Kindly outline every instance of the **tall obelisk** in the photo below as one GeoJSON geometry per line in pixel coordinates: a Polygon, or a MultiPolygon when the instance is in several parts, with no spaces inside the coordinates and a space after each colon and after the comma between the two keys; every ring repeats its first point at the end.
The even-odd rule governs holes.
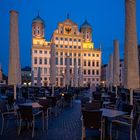
{"type": "Polygon", "coordinates": [[[124,75],[125,73],[124,80],[124,84],[125,88],[131,89],[130,88],[134,89],[139,88],[139,75],[138,58],[138,52],[137,41],[136,24],[136,0],[125,0],[125,41],[124,58],[124,75]]]}
{"type": "Polygon", "coordinates": [[[21,83],[21,72],[20,61],[19,46],[19,40],[18,25],[18,12],[13,10],[11,10],[10,13],[10,42],[9,57],[9,62],[8,77],[8,84],[11,85],[20,85],[21,83]]]}

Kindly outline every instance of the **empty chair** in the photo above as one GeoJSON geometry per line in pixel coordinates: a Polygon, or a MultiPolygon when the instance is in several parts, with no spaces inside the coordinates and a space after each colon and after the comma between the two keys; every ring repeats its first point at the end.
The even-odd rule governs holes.
{"type": "Polygon", "coordinates": [[[88,129],[93,129],[93,131],[98,131],[100,132],[100,136],[101,140],[105,139],[103,137],[103,132],[104,134],[103,130],[104,124],[102,116],[102,111],[98,110],[83,110],[82,113],[83,114],[82,121],[82,140],[84,140],[86,137],[85,130],[88,129]]]}
{"type": "Polygon", "coordinates": [[[14,117],[16,120],[18,118],[16,110],[9,110],[7,106],[7,102],[5,101],[0,101],[0,112],[2,117],[0,118],[2,118],[2,122],[1,133],[2,134],[4,129],[5,123],[5,121],[7,121],[14,117]]]}
{"type": "Polygon", "coordinates": [[[84,108],[87,110],[98,110],[102,107],[102,103],[99,101],[92,101],[90,104],[89,102],[85,104],[84,108]]]}
{"type": "MultiPolygon", "coordinates": [[[[133,106],[125,103],[120,103],[120,105],[119,109],[122,111],[127,112],[127,114],[120,117],[116,119],[112,120],[112,125],[119,126],[124,125],[129,127],[130,129],[130,140],[132,140],[132,126],[133,128],[132,124],[133,126],[133,121],[136,121],[137,115],[132,115],[135,114],[133,108],[133,106]]],[[[111,134],[110,135],[113,133],[111,132],[112,128],[110,126],[111,130],[110,129],[111,134]]]]}
{"type": "Polygon", "coordinates": [[[48,128],[48,116],[49,118],[48,114],[48,110],[51,110],[51,106],[52,102],[51,104],[51,99],[39,99],[39,104],[43,106],[42,111],[43,109],[44,120],[45,118],[47,125],[46,123],[47,130],[48,128]]]}
{"type": "MultiPolygon", "coordinates": [[[[42,114],[42,111],[37,111],[39,112],[33,113],[33,111],[32,106],[23,105],[19,105],[19,124],[18,135],[20,135],[22,122],[24,121],[28,122],[28,125],[30,123],[32,127],[32,137],[34,137],[34,132],[35,124],[35,120],[38,115],[42,114]]],[[[43,119],[44,121],[44,118],[42,118],[43,119]]],[[[41,116],[43,117],[43,115],[41,116]]]]}

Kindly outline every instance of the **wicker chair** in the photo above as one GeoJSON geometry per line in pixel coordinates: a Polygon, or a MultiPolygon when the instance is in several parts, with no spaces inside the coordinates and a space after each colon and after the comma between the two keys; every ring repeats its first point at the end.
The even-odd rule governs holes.
{"type": "Polygon", "coordinates": [[[82,113],[83,114],[82,121],[82,140],[86,139],[85,130],[88,129],[98,130],[100,133],[100,139],[103,140],[104,138],[103,139],[104,135],[104,122],[102,116],[102,111],[96,110],[83,110],[82,113]]]}
{"type": "MultiPolygon", "coordinates": [[[[34,132],[35,124],[35,120],[38,115],[42,114],[42,111],[37,111],[39,112],[33,113],[33,111],[32,106],[20,105],[19,106],[19,124],[18,135],[20,135],[22,122],[25,121],[29,123],[27,124],[31,123],[32,127],[32,139],[34,136],[34,132]]],[[[45,120],[43,118],[41,119],[45,120]]],[[[43,115],[41,116],[43,117],[43,115]]]]}

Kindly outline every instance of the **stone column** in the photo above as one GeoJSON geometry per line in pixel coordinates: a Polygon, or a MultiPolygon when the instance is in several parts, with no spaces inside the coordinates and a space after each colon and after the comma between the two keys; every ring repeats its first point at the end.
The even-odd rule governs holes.
{"type": "Polygon", "coordinates": [[[136,0],[125,0],[125,41],[124,58],[124,75],[125,73],[124,80],[124,87],[129,89],[132,88],[132,89],[139,88],[139,75],[138,58],[138,54],[137,41],[136,24],[136,0]]]}
{"type": "Polygon", "coordinates": [[[19,41],[18,26],[18,12],[17,12],[13,10],[11,10],[10,13],[10,42],[9,57],[9,62],[8,77],[8,84],[11,85],[20,85],[21,83],[21,72],[20,61],[19,46],[19,41]]]}
{"type": "Polygon", "coordinates": [[[119,86],[120,84],[120,79],[119,81],[120,76],[119,78],[120,74],[120,64],[119,49],[119,41],[118,40],[114,40],[114,46],[113,61],[113,85],[115,86],[119,86]]]}

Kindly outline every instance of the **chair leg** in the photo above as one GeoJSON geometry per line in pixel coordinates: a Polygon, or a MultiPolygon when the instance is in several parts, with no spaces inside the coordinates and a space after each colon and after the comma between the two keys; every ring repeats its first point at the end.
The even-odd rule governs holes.
{"type": "Polygon", "coordinates": [[[22,120],[20,118],[19,124],[18,135],[20,135],[21,130],[21,126],[22,120]]]}
{"type": "Polygon", "coordinates": [[[32,128],[33,126],[32,131],[32,137],[33,139],[34,135],[35,123],[34,118],[32,122],[32,128]]]}
{"type": "Polygon", "coordinates": [[[135,140],[137,140],[137,131],[136,130],[134,131],[135,135],[135,140]]]}
{"type": "Polygon", "coordinates": [[[44,132],[44,126],[45,120],[44,122],[45,118],[45,112],[42,112],[42,129],[44,132]]]}
{"type": "Polygon", "coordinates": [[[4,124],[4,116],[2,114],[2,125],[1,132],[1,136],[3,134],[4,124]]]}
{"type": "Polygon", "coordinates": [[[112,140],[112,122],[110,122],[110,140],[112,140]]]}

